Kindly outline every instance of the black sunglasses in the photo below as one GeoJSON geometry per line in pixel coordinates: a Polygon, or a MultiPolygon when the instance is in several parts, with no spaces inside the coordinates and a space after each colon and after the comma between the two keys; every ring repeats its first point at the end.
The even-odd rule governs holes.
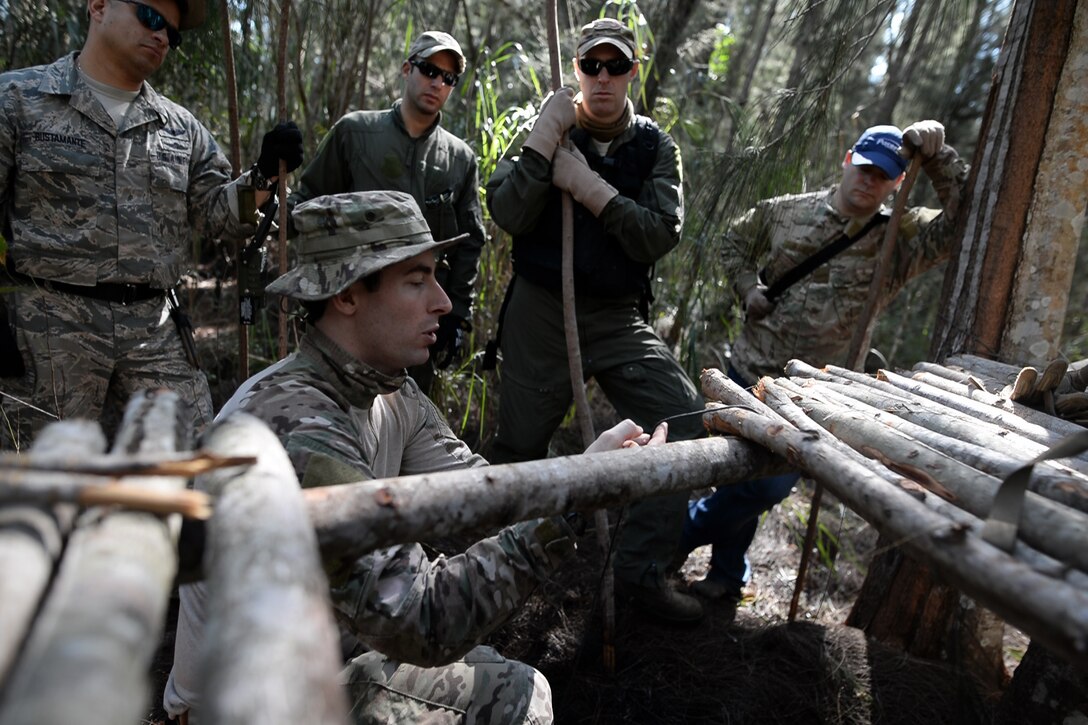
{"type": "Polygon", "coordinates": [[[137,19],[145,28],[155,32],[166,29],[170,49],[177,49],[181,44],[182,38],[179,30],[168,22],[162,14],[152,7],[134,0],[120,0],[120,1],[134,6],[137,19]]]}
{"type": "Polygon", "coordinates": [[[602,68],[606,68],[610,76],[617,76],[624,75],[630,72],[634,64],[634,60],[623,58],[615,58],[605,61],[593,58],[579,58],[578,65],[581,71],[590,76],[598,76],[602,68]]]}
{"type": "Polygon", "coordinates": [[[430,79],[441,77],[444,84],[451,87],[456,86],[459,80],[459,75],[451,72],[448,72],[435,65],[423,60],[414,59],[410,60],[410,64],[415,67],[426,77],[430,79]]]}

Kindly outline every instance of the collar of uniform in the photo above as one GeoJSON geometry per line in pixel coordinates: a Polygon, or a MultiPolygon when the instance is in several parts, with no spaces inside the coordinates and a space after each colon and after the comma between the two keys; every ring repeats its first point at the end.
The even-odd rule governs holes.
{"type": "Polygon", "coordinates": [[[76,60],[79,51],[75,51],[58,59],[47,67],[46,71],[43,75],[39,88],[44,93],[63,95],[72,95],[75,91],[80,82],[76,60]]]}
{"type": "Polygon", "coordinates": [[[406,378],[406,371],[394,376],[388,376],[359,361],[317,328],[310,326],[300,342],[300,354],[310,360],[330,383],[355,407],[369,409],[376,396],[395,392],[403,386],[406,378]]]}
{"type": "MultiPolygon", "coordinates": [[[[43,93],[74,96],[82,87],[90,94],[90,88],[81,80],[77,63],[79,51],[75,51],[50,64],[39,86],[43,93]]],[[[136,112],[128,114],[138,123],[147,119],[140,119],[139,105],[145,102],[164,124],[169,118],[165,99],[148,83],[144,81],[139,95],[133,102],[136,112]]]]}
{"type": "MultiPolygon", "coordinates": [[[[411,138],[403,119],[401,112],[402,99],[397,99],[394,103],[391,110],[394,124],[405,136],[411,138]]],[[[418,140],[426,138],[435,132],[441,122],[442,114],[439,110],[435,121],[422,135],[412,140],[418,140]]]]}

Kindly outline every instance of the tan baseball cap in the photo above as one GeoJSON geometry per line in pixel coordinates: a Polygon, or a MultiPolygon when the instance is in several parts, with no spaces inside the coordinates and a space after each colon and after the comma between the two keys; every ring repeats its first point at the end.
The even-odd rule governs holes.
{"type": "Polygon", "coordinates": [[[464,73],[466,66],[466,59],[458,42],[450,34],[440,31],[425,31],[418,36],[409,47],[408,54],[409,59],[417,57],[425,59],[437,53],[444,51],[450,51],[456,55],[458,62],[458,73],[464,73]]]}
{"type": "Polygon", "coordinates": [[[467,238],[468,234],[442,241],[435,241],[415,199],[405,192],[382,190],[320,196],[297,205],[291,215],[297,234],[299,265],[265,287],[267,292],[305,301],[326,299],[341,292],[363,277],[427,251],[443,249],[467,238]]]}
{"type": "Polygon", "coordinates": [[[632,30],[617,20],[609,18],[601,18],[582,26],[577,51],[578,57],[582,57],[584,53],[597,46],[606,43],[614,46],[624,53],[626,59],[633,59],[635,55],[635,39],[632,30]]]}

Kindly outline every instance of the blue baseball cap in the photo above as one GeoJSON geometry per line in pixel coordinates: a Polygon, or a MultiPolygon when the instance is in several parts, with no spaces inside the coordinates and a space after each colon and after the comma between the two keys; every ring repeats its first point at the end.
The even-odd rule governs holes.
{"type": "Polygon", "coordinates": [[[879,125],[868,128],[859,138],[852,149],[851,161],[854,166],[876,165],[892,180],[904,173],[908,165],[908,159],[899,155],[899,150],[902,145],[902,133],[899,128],[889,125],[879,125]]]}

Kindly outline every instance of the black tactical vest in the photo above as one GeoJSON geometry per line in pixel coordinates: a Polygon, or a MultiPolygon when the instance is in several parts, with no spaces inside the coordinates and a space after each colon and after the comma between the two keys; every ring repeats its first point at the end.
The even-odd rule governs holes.
{"type": "MultiPolygon", "coordinates": [[[[650,265],[634,261],[622,249],[616,237],[607,233],[599,219],[579,203],[573,202],[574,259],[574,280],[577,293],[595,297],[649,296],[650,265]]],[[[645,181],[652,175],[661,135],[657,124],[649,118],[637,115],[634,121],[635,135],[606,158],[596,154],[588,132],[578,128],[570,131],[570,138],[586,158],[589,166],[622,195],[637,201],[645,181]]],[[[561,191],[553,185],[545,208],[532,231],[514,238],[513,263],[515,273],[538,285],[557,290],[561,288],[561,242],[562,226],[561,191]]]]}

